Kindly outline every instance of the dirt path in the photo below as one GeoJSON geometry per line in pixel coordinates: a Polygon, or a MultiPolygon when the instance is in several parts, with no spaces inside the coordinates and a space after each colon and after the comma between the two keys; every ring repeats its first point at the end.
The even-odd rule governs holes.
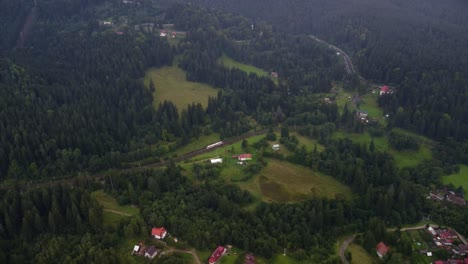
{"type": "Polygon", "coordinates": [[[133,216],[130,214],[121,212],[116,210],[108,209],[103,209],[103,211],[110,212],[112,213],[121,215],[126,216],[133,216]]]}
{"type": "Polygon", "coordinates": [[[340,247],[339,251],[339,255],[341,259],[342,263],[347,264],[349,264],[348,260],[346,259],[345,254],[347,248],[354,240],[356,236],[356,234],[353,235],[349,237],[344,240],[342,245],[340,247]]]}
{"type": "Polygon", "coordinates": [[[195,249],[187,250],[176,249],[171,247],[170,249],[161,253],[160,256],[162,255],[169,254],[174,252],[188,254],[192,255],[194,259],[196,264],[201,264],[201,262],[197,254],[196,253],[195,249]]]}

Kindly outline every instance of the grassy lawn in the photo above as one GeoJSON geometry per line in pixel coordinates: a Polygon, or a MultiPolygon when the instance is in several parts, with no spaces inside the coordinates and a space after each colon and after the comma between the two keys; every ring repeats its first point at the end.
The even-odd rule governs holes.
{"type": "Polygon", "coordinates": [[[271,202],[294,202],[303,200],[314,196],[331,198],[335,198],[340,196],[349,200],[352,195],[350,189],[333,178],[312,170],[308,168],[283,161],[275,160],[269,160],[268,165],[256,176],[254,181],[256,189],[254,193],[260,193],[264,201],[271,202]]]}
{"type": "Polygon", "coordinates": [[[197,250],[196,252],[199,258],[202,263],[207,263],[212,253],[211,251],[207,250],[197,250]]]}
{"type": "Polygon", "coordinates": [[[223,56],[217,62],[221,64],[228,68],[236,68],[250,74],[250,73],[254,73],[258,76],[269,77],[269,73],[257,67],[239,62],[227,56],[228,55],[223,54],[223,56]]]}
{"type": "MultiPolygon", "coordinates": [[[[443,176],[441,181],[445,184],[449,184],[452,183],[457,189],[460,185],[461,186],[463,187],[465,191],[468,191],[468,166],[466,165],[461,165],[460,163],[460,170],[458,173],[447,176],[443,176]]],[[[468,200],[468,195],[466,195],[464,199],[468,200]]]]}
{"type": "Polygon", "coordinates": [[[375,149],[381,152],[385,151],[392,155],[398,168],[408,167],[412,167],[417,165],[423,161],[432,159],[432,153],[430,147],[427,145],[420,144],[420,147],[418,151],[398,151],[394,149],[389,145],[387,136],[373,138],[370,134],[366,132],[361,134],[347,133],[340,131],[334,133],[332,137],[336,139],[343,138],[341,139],[347,138],[351,140],[356,143],[369,145],[372,140],[374,140],[375,149]]]}
{"type": "Polygon", "coordinates": [[[236,255],[227,255],[222,257],[220,262],[218,263],[223,264],[234,264],[238,258],[240,256],[236,255]]]}
{"type": "Polygon", "coordinates": [[[153,95],[154,100],[153,105],[156,107],[165,100],[169,100],[175,103],[180,111],[193,102],[200,103],[205,107],[207,106],[209,96],[215,97],[218,91],[214,88],[208,85],[194,82],[190,82],[186,80],[186,73],[181,69],[176,66],[169,66],[157,69],[153,68],[148,70],[145,75],[144,82],[145,86],[148,87],[152,79],[155,86],[155,91],[153,95]]]}
{"type": "Polygon", "coordinates": [[[352,256],[351,264],[371,264],[376,263],[374,259],[371,257],[367,251],[359,245],[353,243],[348,246],[347,250],[351,252],[352,256]]]}

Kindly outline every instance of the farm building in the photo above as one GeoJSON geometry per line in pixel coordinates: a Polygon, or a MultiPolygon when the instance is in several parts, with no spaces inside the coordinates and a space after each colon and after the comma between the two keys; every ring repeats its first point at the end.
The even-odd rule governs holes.
{"type": "Polygon", "coordinates": [[[245,161],[252,160],[252,154],[242,154],[240,155],[236,158],[240,161],[245,161]]]}
{"type": "Polygon", "coordinates": [[[385,85],[381,87],[379,95],[382,96],[380,95],[388,94],[392,93],[392,92],[389,86],[385,85]]]}
{"type": "Polygon", "coordinates": [[[146,251],[146,252],[144,256],[148,258],[152,259],[156,256],[159,251],[158,249],[153,246],[149,247],[146,251]]]}
{"type": "Polygon", "coordinates": [[[381,259],[388,253],[389,249],[385,244],[386,243],[380,242],[376,247],[376,252],[380,259],[381,257],[381,259]]]}
{"type": "Polygon", "coordinates": [[[213,159],[210,159],[210,163],[213,164],[218,164],[223,163],[223,159],[221,158],[217,158],[213,159]]]}
{"type": "Polygon", "coordinates": [[[154,227],[151,232],[151,235],[155,237],[153,238],[160,239],[164,239],[167,234],[167,230],[163,227],[158,228],[154,227]]]}
{"type": "Polygon", "coordinates": [[[209,264],[214,264],[218,262],[225,253],[226,253],[227,249],[221,246],[218,246],[217,248],[212,254],[209,259],[209,264]]]}

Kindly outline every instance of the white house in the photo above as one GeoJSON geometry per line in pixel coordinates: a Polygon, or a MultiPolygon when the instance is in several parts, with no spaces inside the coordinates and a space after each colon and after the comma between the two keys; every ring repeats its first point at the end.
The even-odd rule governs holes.
{"type": "Polygon", "coordinates": [[[274,144],[272,147],[272,148],[274,151],[278,151],[280,149],[280,145],[278,144],[274,144]]]}
{"type": "Polygon", "coordinates": [[[213,164],[219,164],[223,162],[223,159],[221,158],[217,158],[213,159],[210,159],[210,163],[213,164]]]}

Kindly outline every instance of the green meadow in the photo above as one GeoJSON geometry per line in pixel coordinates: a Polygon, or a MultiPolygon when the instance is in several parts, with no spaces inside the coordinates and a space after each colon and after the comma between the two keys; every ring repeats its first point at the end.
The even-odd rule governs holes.
{"type": "Polygon", "coordinates": [[[200,103],[205,107],[207,106],[209,97],[215,97],[218,91],[213,87],[206,84],[191,82],[186,80],[186,72],[176,66],[168,66],[160,68],[152,68],[147,71],[145,75],[144,82],[145,86],[148,87],[152,79],[155,86],[155,90],[153,93],[153,104],[156,108],[161,103],[166,100],[174,102],[180,111],[185,108],[190,104],[195,103],[200,103]]]}

